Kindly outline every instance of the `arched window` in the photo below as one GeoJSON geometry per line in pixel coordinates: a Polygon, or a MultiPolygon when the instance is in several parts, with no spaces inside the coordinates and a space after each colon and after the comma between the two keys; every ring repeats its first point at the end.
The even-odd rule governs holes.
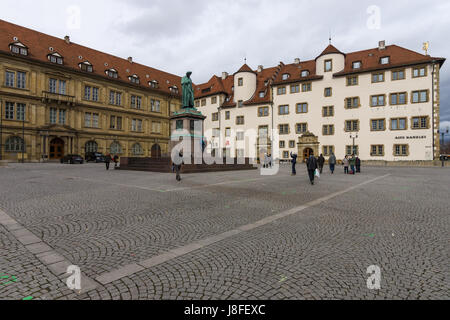
{"type": "Polygon", "coordinates": [[[85,151],[86,153],[91,152],[97,152],[98,150],[98,144],[94,141],[88,141],[85,145],[85,151]]]}
{"type": "Polygon", "coordinates": [[[5,145],[5,151],[8,152],[25,152],[24,142],[22,138],[20,137],[14,136],[7,138],[5,145]]]}
{"type": "Polygon", "coordinates": [[[110,153],[113,154],[122,154],[123,152],[123,150],[121,146],[118,142],[113,142],[110,146],[110,153]]]}
{"type": "Polygon", "coordinates": [[[145,154],[144,153],[144,151],[142,147],[139,143],[137,143],[132,146],[132,154],[136,156],[141,155],[145,154]]]}

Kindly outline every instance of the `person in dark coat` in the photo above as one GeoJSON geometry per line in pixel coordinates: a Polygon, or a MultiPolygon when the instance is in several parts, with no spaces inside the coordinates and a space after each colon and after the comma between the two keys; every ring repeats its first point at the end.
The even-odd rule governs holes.
{"type": "Polygon", "coordinates": [[[117,168],[118,164],[119,157],[116,155],[114,155],[113,160],[115,164],[115,168],[117,168]]]}
{"type": "Polygon", "coordinates": [[[323,169],[325,161],[325,157],[324,159],[323,154],[320,154],[319,158],[318,159],[318,167],[321,174],[322,174],[323,169]]]}
{"type": "Polygon", "coordinates": [[[298,158],[297,154],[295,154],[291,152],[291,155],[290,153],[292,160],[291,159],[292,165],[292,174],[290,175],[295,176],[296,174],[296,170],[297,156],[298,158]]]}
{"type": "Polygon", "coordinates": [[[361,161],[359,157],[357,155],[355,163],[356,167],[356,172],[359,173],[361,172],[361,161]]]}
{"type": "Polygon", "coordinates": [[[112,160],[111,156],[109,153],[105,158],[106,170],[109,170],[110,164],[112,160]]]}
{"type": "Polygon", "coordinates": [[[309,178],[312,186],[313,184],[314,186],[315,171],[318,167],[317,163],[317,159],[315,158],[313,154],[311,154],[309,158],[307,160],[307,167],[309,178]]]}
{"type": "Polygon", "coordinates": [[[335,167],[337,160],[336,162],[336,158],[334,154],[335,153],[331,153],[331,155],[329,159],[329,164],[331,173],[334,174],[335,167]]]}

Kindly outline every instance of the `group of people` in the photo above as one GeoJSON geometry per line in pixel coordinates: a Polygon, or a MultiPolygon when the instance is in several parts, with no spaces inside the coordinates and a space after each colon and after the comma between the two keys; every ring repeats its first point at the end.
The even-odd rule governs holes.
{"type": "Polygon", "coordinates": [[[272,168],[272,160],[273,162],[272,156],[271,154],[267,154],[267,152],[264,156],[264,159],[263,168],[272,168]]]}
{"type": "MultiPolygon", "coordinates": [[[[323,154],[321,154],[317,159],[312,152],[306,160],[306,164],[310,181],[313,186],[314,184],[315,177],[317,173],[322,174],[325,161],[323,154]]],[[[353,154],[351,158],[346,155],[342,162],[344,167],[344,174],[353,174],[361,172],[361,161],[358,157],[353,154]],[[349,172],[349,165],[351,169],[351,172],[349,172]]],[[[337,161],[336,157],[333,152],[328,160],[331,174],[334,174],[335,168],[337,161]]],[[[292,172],[292,176],[296,176],[296,166],[298,155],[291,152],[292,172]]]]}
{"type": "Polygon", "coordinates": [[[118,165],[118,163],[119,157],[117,155],[111,156],[111,154],[107,154],[105,157],[106,170],[109,170],[110,164],[112,162],[114,162],[115,166],[114,165],[115,169],[118,165]]]}

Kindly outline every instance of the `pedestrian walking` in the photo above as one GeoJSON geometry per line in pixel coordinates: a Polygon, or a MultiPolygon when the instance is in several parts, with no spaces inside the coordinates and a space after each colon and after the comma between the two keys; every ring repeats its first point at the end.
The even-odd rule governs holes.
{"type": "Polygon", "coordinates": [[[315,171],[318,167],[317,163],[317,159],[315,158],[313,154],[311,154],[309,158],[307,160],[307,167],[309,178],[312,186],[313,184],[314,186],[315,171]]]}
{"type": "Polygon", "coordinates": [[[357,173],[361,173],[361,161],[359,157],[357,155],[355,163],[356,167],[356,171],[357,173]]]}
{"type": "Polygon", "coordinates": [[[325,157],[324,159],[323,154],[320,154],[319,158],[318,159],[318,165],[320,173],[321,175],[322,173],[325,161],[325,157]]]}
{"type": "Polygon", "coordinates": [[[272,156],[270,153],[268,156],[269,167],[272,168],[272,156]]]}
{"type": "Polygon", "coordinates": [[[109,170],[110,164],[112,160],[111,155],[109,154],[107,154],[105,158],[106,170],[109,170]]]}
{"type": "Polygon", "coordinates": [[[331,155],[329,159],[329,163],[331,174],[335,174],[334,173],[336,162],[336,158],[334,154],[335,153],[331,153],[331,155]]]}
{"type": "Polygon", "coordinates": [[[264,155],[264,161],[263,168],[267,168],[268,166],[269,161],[268,159],[268,155],[266,152],[264,155]]]}
{"type": "Polygon", "coordinates": [[[348,174],[349,172],[349,160],[347,154],[343,160],[344,172],[344,174],[348,174]]]}
{"type": "Polygon", "coordinates": [[[180,164],[175,164],[173,161],[173,167],[175,170],[176,175],[176,179],[177,181],[181,181],[180,171],[181,171],[182,164],[184,164],[182,160],[183,156],[183,155],[180,151],[179,155],[181,162],[180,164]]]}
{"type": "Polygon", "coordinates": [[[298,158],[297,154],[291,152],[290,157],[291,155],[292,161],[291,159],[292,165],[292,174],[290,175],[295,176],[296,174],[296,170],[297,156],[298,158]]]}
{"type": "Polygon", "coordinates": [[[353,154],[349,161],[350,166],[351,170],[351,174],[353,174],[354,176],[355,172],[355,169],[356,159],[354,154],[353,154]]]}
{"type": "Polygon", "coordinates": [[[115,166],[116,169],[118,167],[118,163],[119,157],[116,155],[114,155],[113,159],[115,166]]]}

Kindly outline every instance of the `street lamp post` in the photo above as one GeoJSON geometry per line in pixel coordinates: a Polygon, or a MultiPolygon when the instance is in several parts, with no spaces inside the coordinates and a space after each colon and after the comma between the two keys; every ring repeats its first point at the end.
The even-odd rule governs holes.
{"type": "Polygon", "coordinates": [[[356,133],[355,135],[351,134],[350,135],[350,139],[352,139],[353,140],[352,153],[353,154],[357,153],[355,151],[355,139],[359,138],[358,137],[358,134],[356,133]]]}

